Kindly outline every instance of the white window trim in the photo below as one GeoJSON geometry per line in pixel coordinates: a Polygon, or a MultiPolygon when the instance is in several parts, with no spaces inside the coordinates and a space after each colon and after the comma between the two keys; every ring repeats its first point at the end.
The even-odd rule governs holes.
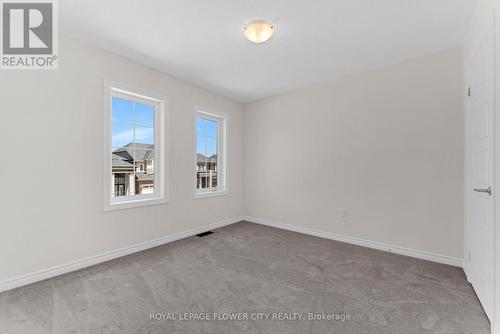
{"type": "Polygon", "coordinates": [[[103,205],[104,211],[111,211],[153,205],[164,204],[168,202],[169,198],[169,107],[169,101],[167,97],[110,80],[104,80],[104,170],[103,205]],[[138,102],[154,102],[158,105],[155,111],[155,169],[154,173],[155,177],[154,183],[155,189],[155,194],[135,195],[132,197],[111,197],[112,181],[111,175],[112,167],[112,97],[120,95],[127,99],[131,99],[138,102]]]}
{"type": "Polygon", "coordinates": [[[224,112],[214,111],[203,107],[195,106],[193,121],[194,127],[194,150],[193,177],[193,195],[194,199],[200,199],[221,196],[229,195],[229,169],[228,148],[229,118],[229,114],[224,112]],[[217,164],[218,168],[218,183],[217,190],[213,190],[199,191],[197,188],[197,119],[199,116],[220,122],[218,144],[218,152],[217,156],[218,160],[217,164]]]}

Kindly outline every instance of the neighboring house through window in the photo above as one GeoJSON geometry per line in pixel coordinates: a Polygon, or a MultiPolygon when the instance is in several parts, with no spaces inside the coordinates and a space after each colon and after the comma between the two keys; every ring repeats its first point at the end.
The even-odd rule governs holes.
{"type": "Polygon", "coordinates": [[[164,176],[165,172],[164,140],[165,136],[165,102],[163,98],[131,89],[115,83],[106,83],[106,131],[107,147],[106,168],[105,209],[109,210],[162,203],[167,201],[167,187],[164,176]]]}
{"type": "Polygon", "coordinates": [[[220,113],[211,113],[197,110],[195,118],[196,150],[195,159],[195,197],[201,197],[219,195],[227,193],[227,169],[226,165],[227,125],[227,115],[220,113]]]}

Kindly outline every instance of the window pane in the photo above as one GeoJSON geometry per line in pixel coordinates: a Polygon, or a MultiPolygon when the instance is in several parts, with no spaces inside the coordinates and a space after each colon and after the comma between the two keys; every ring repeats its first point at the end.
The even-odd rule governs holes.
{"type": "Polygon", "coordinates": [[[197,123],[197,152],[209,156],[217,153],[217,144],[218,126],[218,122],[216,121],[200,118],[198,118],[197,123]]]}
{"type": "Polygon", "coordinates": [[[113,196],[124,196],[126,195],[126,191],[125,174],[121,173],[114,173],[113,176],[114,191],[113,196]]]}
{"type": "Polygon", "coordinates": [[[133,102],[128,101],[120,98],[112,97],[112,117],[113,123],[120,123],[133,124],[133,102]]]}
{"type": "Polygon", "coordinates": [[[136,111],[135,120],[136,125],[140,125],[149,127],[153,127],[154,123],[154,106],[137,103],[135,105],[135,113],[136,111]]]}
{"type": "Polygon", "coordinates": [[[112,152],[112,175],[113,179],[112,196],[130,196],[142,194],[150,194],[154,193],[154,130],[153,126],[154,112],[154,107],[117,98],[113,98],[112,152]],[[141,122],[141,126],[137,125],[137,122],[141,122]]]}
{"type": "Polygon", "coordinates": [[[216,121],[202,118],[198,118],[197,121],[197,189],[208,189],[217,187],[217,160],[218,138],[218,122],[216,121]]]}

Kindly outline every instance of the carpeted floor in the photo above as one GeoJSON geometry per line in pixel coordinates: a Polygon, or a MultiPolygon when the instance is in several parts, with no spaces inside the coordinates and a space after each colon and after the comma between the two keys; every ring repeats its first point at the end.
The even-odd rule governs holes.
{"type": "Polygon", "coordinates": [[[430,333],[489,333],[489,323],[471,287],[467,282],[462,269],[244,222],[218,229],[204,238],[192,237],[163,246],[15,290],[0,294],[0,334],[61,333],[163,333],[342,333],[346,334],[409,333],[421,334],[430,333]],[[210,317],[211,320],[185,320],[189,317],[210,317]],[[239,317],[244,320],[223,320],[227,316],[239,317]],[[321,319],[309,320],[309,312],[321,319]],[[153,320],[150,313],[163,320],[153,320]]]}

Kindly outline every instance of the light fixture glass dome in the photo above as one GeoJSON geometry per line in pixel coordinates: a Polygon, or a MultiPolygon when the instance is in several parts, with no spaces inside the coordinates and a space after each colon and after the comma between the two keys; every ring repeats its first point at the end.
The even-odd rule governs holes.
{"type": "Polygon", "coordinates": [[[244,34],[246,38],[252,42],[257,44],[265,42],[271,38],[274,32],[274,28],[273,24],[267,21],[263,20],[255,20],[246,25],[244,29],[244,34]]]}

